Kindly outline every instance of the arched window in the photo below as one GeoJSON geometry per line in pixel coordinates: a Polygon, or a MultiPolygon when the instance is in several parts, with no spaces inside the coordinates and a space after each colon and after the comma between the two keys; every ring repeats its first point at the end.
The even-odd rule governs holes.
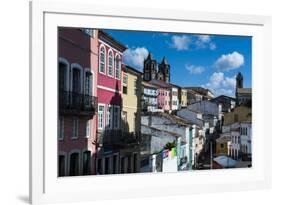
{"type": "Polygon", "coordinates": [[[63,63],[60,62],[59,65],[59,91],[62,92],[66,91],[67,89],[67,79],[66,81],[67,75],[67,68],[66,70],[67,65],[63,63]]]}
{"type": "Polygon", "coordinates": [[[87,95],[91,96],[92,94],[92,86],[93,76],[92,74],[89,70],[85,72],[85,81],[84,79],[85,83],[85,86],[84,91],[85,95],[87,95]]]}
{"type": "Polygon", "coordinates": [[[79,153],[72,153],[70,156],[69,172],[70,177],[71,176],[75,176],[79,175],[79,153]]]}
{"type": "Polygon", "coordinates": [[[65,176],[65,162],[66,158],[65,160],[65,155],[59,155],[59,159],[57,160],[59,160],[58,171],[58,176],[60,177],[61,176],[65,176]]]}
{"type": "Polygon", "coordinates": [[[83,154],[83,175],[87,175],[91,174],[91,152],[89,151],[85,151],[83,154]]]}
{"type": "Polygon", "coordinates": [[[120,66],[121,68],[120,63],[121,63],[120,60],[120,56],[118,55],[116,56],[115,71],[115,78],[120,79],[120,72],[121,74],[120,70],[120,66]]]}
{"type": "Polygon", "coordinates": [[[113,77],[113,53],[110,49],[108,56],[108,75],[113,77]]]}
{"type": "Polygon", "coordinates": [[[100,57],[99,55],[100,59],[99,68],[99,72],[106,74],[105,73],[105,50],[104,46],[101,46],[100,49],[100,57]]]}
{"type": "Polygon", "coordinates": [[[82,66],[76,63],[72,63],[71,66],[72,73],[71,82],[71,90],[72,92],[78,94],[79,92],[79,94],[83,93],[83,75],[84,75],[82,66]]]}
{"type": "Polygon", "coordinates": [[[58,71],[59,77],[59,91],[61,92],[68,91],[69,89],[69,66],[70,66],[69,62],[65,59],[61,57],[59,59],[59,73],[58,71]]]}

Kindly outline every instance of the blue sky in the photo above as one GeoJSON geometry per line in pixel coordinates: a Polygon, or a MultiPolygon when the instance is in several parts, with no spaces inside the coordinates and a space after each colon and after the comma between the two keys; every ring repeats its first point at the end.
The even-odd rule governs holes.
{"type": "Polygon", "coordinates": [[[105,30],[110,35],[128,47],[124,54],[124,63],[128,64],[136,69],[143,70],[143,60],[148,55],[148,51],[152,53],[157,62],[161,62],[164,55],[171,67],[171,82],[181,86],[200,86],[208,88],[216,95],[225,94],[225,95],[234,96],[235,88],[235,75],[240,71],[244,77],[244,87],[251,87],[252,65],[252,41],[251,37],[241,36],[204,35],[190,34],[167,33],[130,31],[109,30],[105,30]]]}

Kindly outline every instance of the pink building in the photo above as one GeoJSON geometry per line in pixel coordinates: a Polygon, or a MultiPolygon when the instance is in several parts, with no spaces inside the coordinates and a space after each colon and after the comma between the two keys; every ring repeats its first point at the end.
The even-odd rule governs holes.
{"type": "Polygon", "coordinates": [[[58,135],[58,176],[69,176],[95,174],[95,163],[96,147],[95,142],[97,141],[96,132],[97,91],[96,88],[97,77],[98,57],[98,47],[97,30],[89,29],[59,28],[59,48],[58,71],[59,78],[58,82],[59,104],[58,135]]]}
{"type": "Polygon", "coordinates": [[[157,99],[158,109],[162,109],[164,111],[169,111],[171,110],[170,103],[170,96],[171,86],[167,83],[163,81],[157,80],[151,80],[150,83],[157,86],[158,88],[158,94],[157,99]]]}
{"type": "Polygon", "coordinates": [[[121,85],[121,69],[123,52],[127,48],[106,33],[100,30],[98,33],[98,62],[97,85],[98,107],[97,131],[98,135],[98,142],[96,166],[97,174],[102,174],[119,173],[119,151],[112,145],[120,138],[121,112],[122,108],[121,85]]]}

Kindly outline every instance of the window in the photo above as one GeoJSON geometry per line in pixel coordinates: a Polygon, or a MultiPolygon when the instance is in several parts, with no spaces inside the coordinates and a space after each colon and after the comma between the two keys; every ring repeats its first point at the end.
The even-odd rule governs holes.
{"type": "Polygon", "coordinates": [[[81,87],[80,76],[81,74],[79,69],[75,68],[73,70],[73,74],[72,78],[73,76],[72,81],[73,79],[72,86],[72,91],[75,93],[80,93],[80,85],[81,87]]]}
{"type": "Polygon", "coordinates": [[[123,94],[128,94],[128,87],[127,89],[128,85],[128,76],[127,75],[123,75],[123,94]]]}
{"type": "Polygon", "coordinates": [[[113,77],[113,55],[112,51],[109,51],[108,58],[108,75],[113,77]]]}
{"type": "Polygon", "coordinates": [[[134,95],[137,95],[137,80],[134,80],[134,95]]]}
{"type": "Polygon", "coordinates": [[[61,140],[64,138],[64,119],[65,118],[61,117],[59,119],[59,129],[58,129],[59,131],[58,136],[59,134],[58,139],[61,140]]]}
{"type": "Polygon", "coordinates": [[[118,168],[117,155],[114,155],[113,158],[113,168],[112,166],[113,170],[113,174],[117,174],[118,172],[118,168]]]}
{"type": "Polygon", "coordinates": [[[120,169],[121,173],[125,173],[125,157],[122,157],[121,160],[121,171],[120,169]]]}
{"type": "Polygon", "coordinates": [[[106,125],[108,129],[111,129],[112,127],[112,106],[110,105],[107,106],[106,119],[106,125]]]}
{"type": "Polygon", "coordinates": [[[77,139],[78,137],[79,132],[78,134],[79,128],[79,119],[77,118],[73,118],[73,124],[72,133],[72,137],[73,139],[77,139]]]}
{"type": "Polygon", "coordinates": [[[118,54],[116,57],[116,61],[115,66],[116,64],[115,77],[118,79],[120,79],[120,58],[118,54]]]}
{"type": "Polygon", "coordinates": [[[224,147],[224,144],[222,142],[220,145],[221,149],[225,148],[224,147]]]}
{"type": "Polygon", "coordinates": [[[116,106],[114,106],[114,121],[113,125],[114,123],[114,128],[118,129],[119,128],[120,114],[120,108],[116,106]]]}
{"type": "Polygon", "coordinates": [[[85,77],[85,94],[91,96],[92,94],[92,76],[91,72],[86,72],[85,77]]]}
{"type": "Polygon", "coordinates": [[[98,129],[103,129],[104,127],[104,105],[99,105],[98,108],[98,129]]]}
{"type": "Polygon", "coordinates": [[[59,163],[58,170],[59,168],[58,173],[59,178],[61,176],[65,176],[65,156],[63,155],[59,155],[59,163]]]}
{"type": "Polygon", "coordinates": [[[132,173],[131,167],[132,165],[131,160],[132,162],[132,157],[130,156],[128,156],[127,161],[128,159],[127,172],[125,173],[132,173]]]}
{"type": "Polygon", "coordinates": [[[102,46],[100,49],[100,57],[99,72],[106,74],[105,73],[105,48],[102,46]]]}
{"type": "Polygon", "coordinates": [[[86,138],[92,137],[91,136],[91,120],[87,120],[86,123],[86,138]]]}
{"type": "Polygon", "coordinates": [[[59,91],[66,91],[67,87],[67,79],[66,81],[67,75],[67,69],[66,64],[62,63],[59,63],[59,91]]]}
{"type": "Polygon", "coordinates": [[[69,174],[71,176],[75,176],[79,175],[79,153],[72,153],[70,156],[69,174]]]}
{"type": "Polygon", "coordinates": [[[138,169],[138,157],[136,153],[135,152],[133,159],[134,163],[133,167],[134,165],[134,169],[133,172],[136,173],[137,173],[138,169]]]}
{"type": "Polygon", "coordinates": [[[83,154],[83,175],[87,175],[91,174],[91,152],[89,151],[85,151],[83,154]]]}
{"type": "Polygon", "coordinates": [[[110,160],[109,159],[111,158],[107,157],[105,159],[105,174],[110,174],[110,165],[109,164],[110,160]]]}

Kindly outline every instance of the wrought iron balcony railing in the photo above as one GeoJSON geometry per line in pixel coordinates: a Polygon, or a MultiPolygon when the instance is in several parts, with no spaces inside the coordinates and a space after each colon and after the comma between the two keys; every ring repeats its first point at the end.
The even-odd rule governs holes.
{"type": "Polygon", "coordinates": [[[59,94],[59,112],[63,114],[75,114],[90,115],[94,115],[97,109],[97,97],[92,96],[73,92],[67,91],[61,91],[59,94]]]}
{"type": "Polygon", "coordinates": [[[107,145],[126,146],[132,144],[136,144],[139,142],[139,138],[136,134],[127,132],[120,129],[115,130],[111,129],[106,129],[102,131],[98,137],[98,144],[101,146],[107,145]]]}

